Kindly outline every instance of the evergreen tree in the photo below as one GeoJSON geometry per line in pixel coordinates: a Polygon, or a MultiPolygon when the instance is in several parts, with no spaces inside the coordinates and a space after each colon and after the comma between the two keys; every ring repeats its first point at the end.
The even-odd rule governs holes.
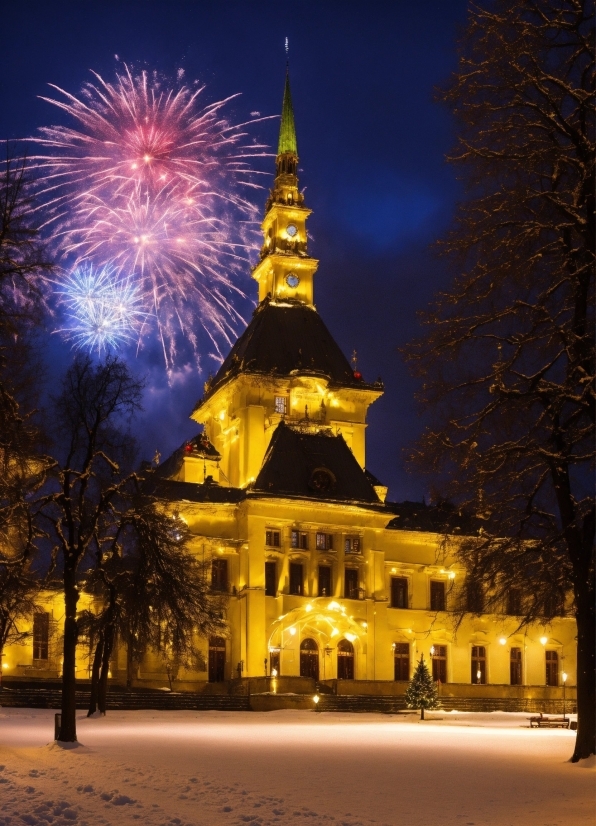
{"type": "Polygon", "coordinates": [[[422,654],[420,660],[406,690],[405,695],[406,703],[409,708],[419,708],[421,712],[420,720],[424,720],[424,710],[436,708],[439,704],[438,693],[436,684],[433,680],[422,654]]]}

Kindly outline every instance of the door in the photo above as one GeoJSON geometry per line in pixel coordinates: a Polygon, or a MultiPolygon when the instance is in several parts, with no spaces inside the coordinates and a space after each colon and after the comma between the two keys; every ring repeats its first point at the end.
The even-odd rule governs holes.
{"type": "Polygon", "coordinates": [[[338,658],[338,679],[354,679],[354,649],[352,643],[347,640],[340,640],[337,650],[338,658]]]}
{"type": "Polygon", "coordinates": [[[313,639],[307,638],[301,643],[300,650],[300,676],[313,678],[317,682],[319,678],[319,656],[317,643],[313,639]]]}
{"type": "Polygon", "coordinates": [[[410,677],[410,666],[409,643],[394,643],[394,679],[397,681],[409,681],[410,677]]]}
{"type": "Polygon", "coordinates": [[[211,637],[209,640],[209,651],[208,676],[209,682],[223,682],[225,679],[225,640],[220,637],[211,637]]]}

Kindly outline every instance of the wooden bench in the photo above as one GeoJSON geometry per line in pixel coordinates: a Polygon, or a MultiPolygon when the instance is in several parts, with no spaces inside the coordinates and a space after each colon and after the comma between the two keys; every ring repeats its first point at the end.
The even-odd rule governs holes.
{"type": "Polygon", "coordinates": [[[530,727],[558,727],[569,728],[571,720],[565,716],[556,716],[544,715],[541,711],[538,716],[533,716],[529,718],[530,722],[530,727]]]}

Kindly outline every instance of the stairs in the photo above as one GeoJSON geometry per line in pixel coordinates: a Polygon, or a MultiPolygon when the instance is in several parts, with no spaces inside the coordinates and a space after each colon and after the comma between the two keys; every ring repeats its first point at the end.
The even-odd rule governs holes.
{"type": "MultiPolygon", "coordinates": [[[[115,687],[108,689],[108,710],[133,710],[137,709],[166,710],[207,710],[230,711],[250,711],[250,698],[246,695],[210,695],[187,692],[182,693],[159,691],[136,690],[128,691],[115,687]]],[[[42,708],[61,709],[61,691],[57,688],[5,688],[0,691],[0,706],[20,708],[42,708]]],[[[76,706],[79,710],[88,708],[90,693],[88,689],[81,689],[76,691],[76,706]]]]}

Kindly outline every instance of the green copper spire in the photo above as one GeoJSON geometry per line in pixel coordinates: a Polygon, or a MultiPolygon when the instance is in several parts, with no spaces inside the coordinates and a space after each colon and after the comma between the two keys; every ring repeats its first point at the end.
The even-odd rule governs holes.
{"type": "Polygon", "coordinates": [[[278,149],[278,155],[286,153],[293,153],[297,155],[297,145],[293,111],[289,80],[289,74],[287,71],[286,76],[283,101],[278,149]]]}

